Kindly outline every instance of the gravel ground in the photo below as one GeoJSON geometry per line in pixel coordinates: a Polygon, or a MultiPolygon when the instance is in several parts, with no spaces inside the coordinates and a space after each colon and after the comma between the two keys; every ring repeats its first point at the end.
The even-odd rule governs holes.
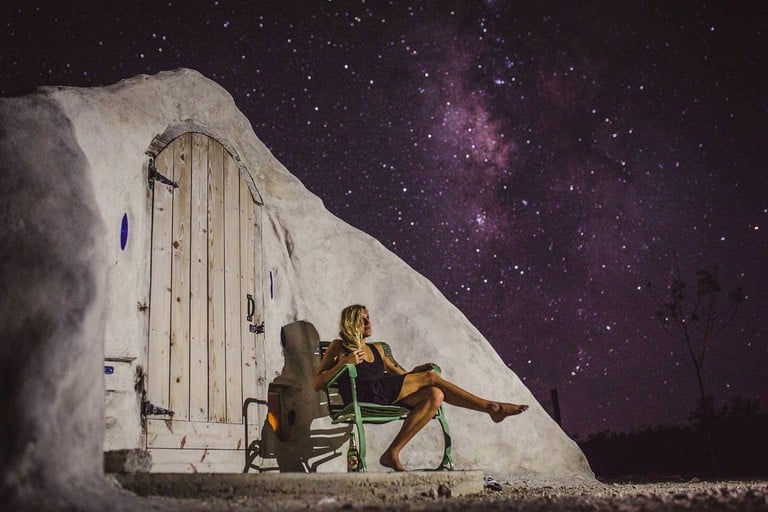
{"type": "Polygon", "coordinates": [[[374,494],[367,496],[329,496],[269,495],[256,498],[247,497],[215,498],[203,500],[187,500],[163,498],[146,498],[147,504],[161,509],[200,512],[226,511],[243,512],[252,510],[284,512],[309,509],[334,510],[463,511],[472,510],[547,511],[675,511],[679,510],[710,511],[768,511],[768,480],[734,481],[699,481],[695,479],[688,482],[624,483],[595,484],[572,487],[530,485],[503,483],[500,491],[487,490],[482,494],[460,497],[449,497],[450,490],[444,488],[431,494],[409,499],[395,496],[379,496],[374,494]]]}

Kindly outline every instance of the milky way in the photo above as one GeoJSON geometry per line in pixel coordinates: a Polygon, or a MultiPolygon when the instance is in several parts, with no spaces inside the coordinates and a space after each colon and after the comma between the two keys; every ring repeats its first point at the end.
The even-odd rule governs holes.
{"type": "Polygon", "coordinates": [[[306,2],[300,3],[220,2],[135,2],[116,11],[99,2],[60,7],[3,6],[0,58],[0,95],[20,94],[43,84],[90,86],[109,84],[128,76],[191,66],[226,87],[273,153],[341,218],[371,234],[432,281],[468,316],[546,407],[551,388],[559,391],[565,430],[574,435],[684,422],[696,399],[695,377],[683,345],[666,338],[654,318],[655,306],[646,283],[662,288],[670,281],[675,250],[686,278],[700,268],[717,266],[724,287],[743,286],[748,296],[734,326],[708,355],[704,381],[719,404],[737,396],[768,401],[768,351],[764,318],[767,298],[768,152],[766,143],[768,15],[764,7],[603,3],[545,6],[500,1],[469,2],[306,2]]]}

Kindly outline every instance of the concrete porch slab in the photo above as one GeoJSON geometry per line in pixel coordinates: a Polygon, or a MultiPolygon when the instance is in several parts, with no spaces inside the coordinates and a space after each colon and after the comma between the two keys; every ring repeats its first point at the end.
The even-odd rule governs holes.
{"type": "Polygon", "coordinates": [[[403,499],[427,496],[464,496],[483,492],[483,474],[479,471],[415,471],[403,473],[308,473],[208,474],[144,473],[126,474],[110,474],[123,488],[140,496],[159,496],[177,498],[220,498],[272,496],[279,495],[300,497],[319,496],[345,496],[349,495],[403,499]]]}

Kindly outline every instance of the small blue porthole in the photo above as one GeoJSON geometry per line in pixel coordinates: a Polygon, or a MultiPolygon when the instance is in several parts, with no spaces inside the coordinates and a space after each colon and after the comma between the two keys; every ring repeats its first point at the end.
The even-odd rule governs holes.
{"type": "Polygon", "coordinates": [[[124,251],[126,247],[128,238],[128,220],[127,213],[124,213],[121,224],[120,235],[120,246],[122,251],[124,251]]]}

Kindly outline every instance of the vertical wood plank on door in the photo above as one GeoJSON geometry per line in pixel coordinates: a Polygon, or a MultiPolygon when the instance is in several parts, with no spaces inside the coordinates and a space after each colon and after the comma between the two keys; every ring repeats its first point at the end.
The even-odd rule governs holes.
{"type": "Polygon", "coordinates": [[[239,204],[240,196],[239,187],[240,183],[239,170],[231,156],[224,152],[224,193],[225,229],[225,290],[226,324],[225,328],[226,366],[227,423],[242,423],[242,373],[240,332],[241,305],[240,282],[240,225],[239,204]]]}
{"type": "MultiPolygon", "coordinates": [[[[171,253],[173,188],[156,180],[153,185],[153,215],[150,308],[147,374],[147,386],[148,400],[160,407],[169,408],[169,360],[171,296],[171,272],[172,268],[171,253]]],[[[167,148],[155,158],[156,170],[165,176],[173,176],[173,151],[167,148]]]]}
{"type": "Polygon", "coordinates": [[[207,338],[208,320],[208,277],[207,273],[208,245],[207,231],[208,157],[208,136],[195,132],[192,136],[191,191],[190,274],[190,419],[194,421],[204,421],[208,419],[208,342],[207,338]]]}
{"type": "MultiPolygon", "coordinates": [[[[241,275],[241,301],[245,301],[240,320],[241,331],[242,357],[243,398],[265,398],[257,394],[257,366],[264,363],[256,358],[256,335],[250,332],[249,324],[258,324],[256,315],[250,322],[246,320],[247,310],[247,294],[252,295],[255,307],[258,303],[258,296],[254,281],[255,247],[255,233],[254,202],[247,184],[241,179],[240,188],[240,212],[241,242],[240,253],[241,275]]],[[[254,424],[261,424],[260,411],[258,407],[253,406],[253,410],[249,411],[254,424]]]]}
{"type": "MultiPolygon", "coordinates": [[[[266,278],[263,265],[263,247],[262,240],[263,214],[261,205],[254,203],[254,285],[256,306],[256,310],[254,318],[254,323],[259,324],[265,323],[264,308],[264,292],[266,284],[265,282],[266,278]]],[[[268,385],[266,371],[266,353],[265,332],[255,335],[254,340],[256,347],[257,369],[256,392],[255,396],[263,398],[267,397],[268,385]]]]}
{"type": "Polygon", "coordinates": [[[172,143],[174,159],[173,168],[173,180],[179,185],[173,196],[172,277],[171,333],[170,352],[170,408],[175,412],[174,420],[189,420],[190,369],[189,364],[190,347],[189,343],[190,297],[190,246],[191,134],[186,132],[172,143]]]}
{"type": "Polygon", "coordinates": [[[226,420],[226,369],[225,324],[224,267],[225,250],[224,241],[224,198],[223,147],[217,142],[209,139],[208,162],[208,359],[209,391],[209,421],[222,422],[226,420]]]}

